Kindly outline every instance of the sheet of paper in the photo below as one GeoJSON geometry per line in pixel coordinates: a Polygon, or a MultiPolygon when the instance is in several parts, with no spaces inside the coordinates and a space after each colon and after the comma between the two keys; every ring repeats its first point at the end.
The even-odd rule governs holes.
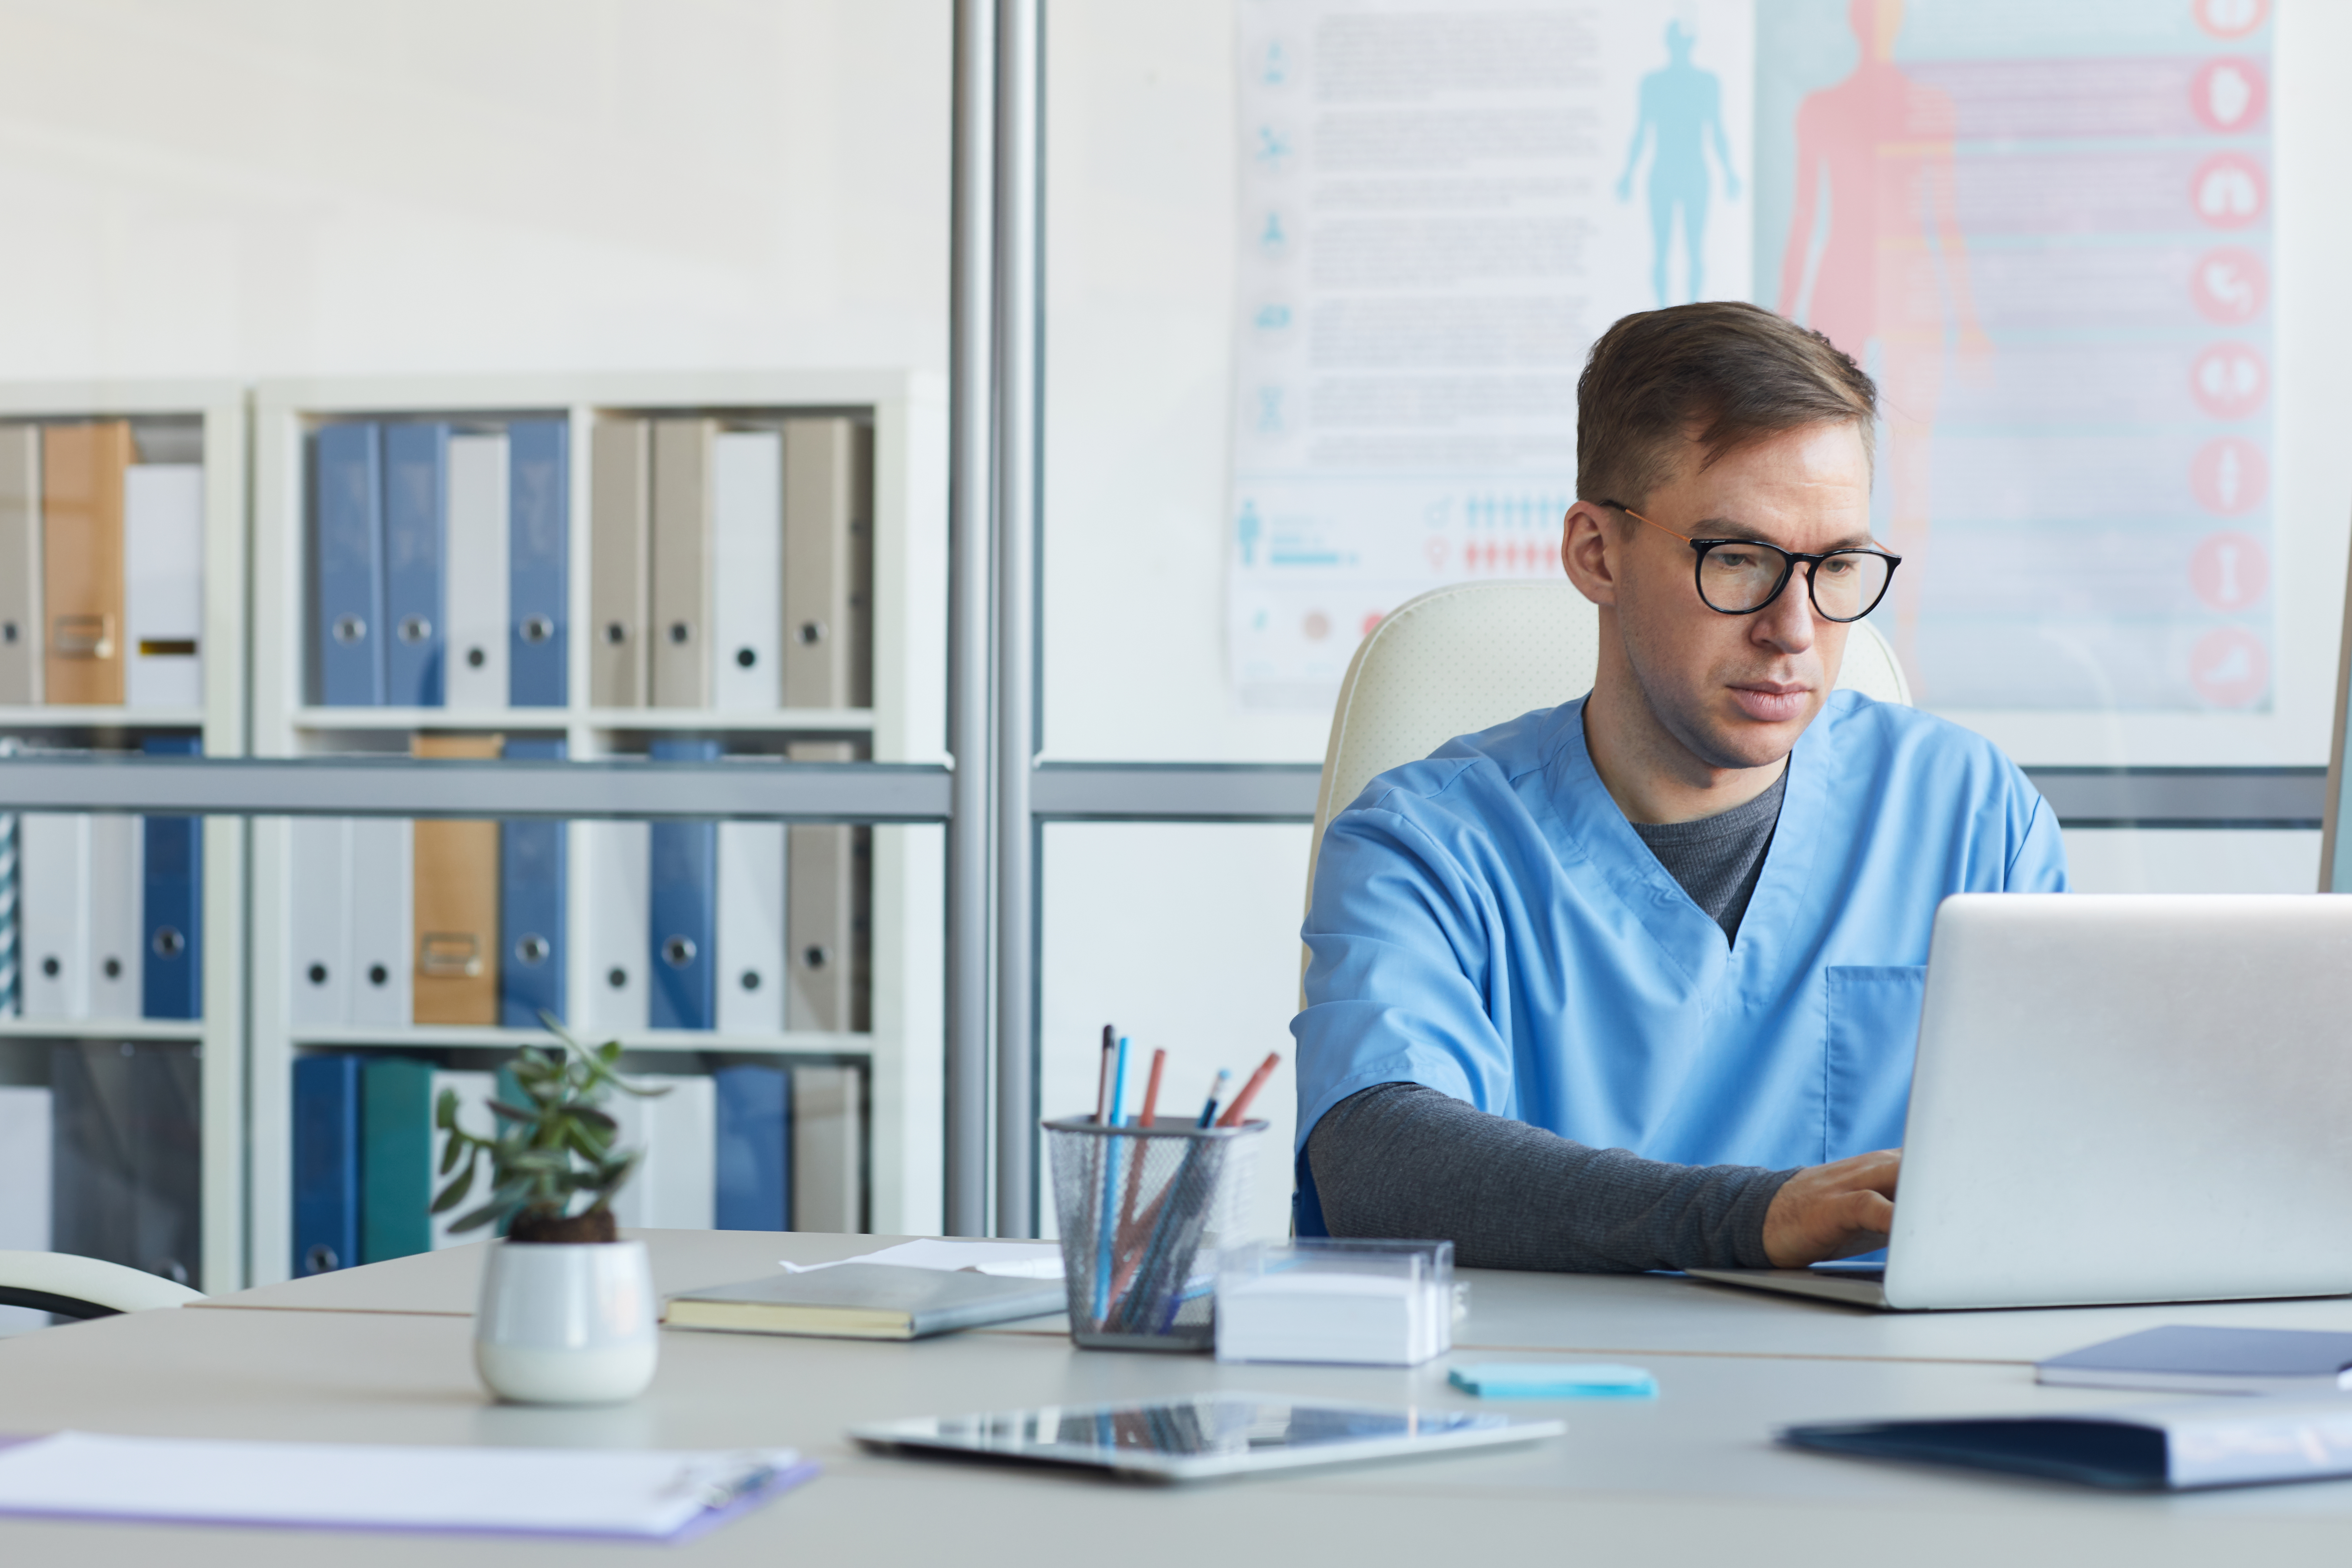
{"type": "Polygon", "coordinates": [[[661,1539],[742,1501],[771,1494],[814,1472],[793,1450],[627,1451],[246,1442],[124,1437],[66,1431],[0,1449],[0,1513],[348,1528],[579,1534],[661,1539]]]}
{"type": "Polygon", "coordinates": [[[1381,616],[1417,593],[1463,579],[1558,577],[1561,521],[1574,492],[1577,378],[1591,340],[1622,314],[1697,298],[1746,298],[1750,284],[1749,162],[1753,0],[1245,0],[1239,23],[1239,199],[1227,650],[1235,695],[1245,706],[1327,712],[1356,645],[1381,616]]]}
{"type": "Polygon", "coordinates": [[[802,1265],[785,1260],[782,1266],[789,1272],[806,1272],[854,1262],[948,1270],[971,1270],[994,1276],[1056,1280],[1064,1276],[1059,1243],[920,1239],[831,1263],[802,1265]]]}

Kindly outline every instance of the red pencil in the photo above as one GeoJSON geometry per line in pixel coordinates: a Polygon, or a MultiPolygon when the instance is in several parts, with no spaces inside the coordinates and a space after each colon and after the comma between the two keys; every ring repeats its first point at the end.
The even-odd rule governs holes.
{"type": "Polygon", "coordinates": [[[1135,1124],[1147,1128],[1152,1124],[1167,1053],[1164,1049],[1155,1049],[1139,1115],[1135,1124]]]}
{"type": "Polygon", "coordinates": [[[1250,1104],[1281,1061],[1280,1052],[1270,1052],[1217,1122],[1218,1126],[1239,1126],[1250,1104]]]}

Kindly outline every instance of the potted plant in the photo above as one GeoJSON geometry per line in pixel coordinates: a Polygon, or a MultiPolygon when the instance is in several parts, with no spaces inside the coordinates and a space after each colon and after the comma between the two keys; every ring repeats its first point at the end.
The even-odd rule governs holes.
{"type": "Polygon", "coordinates": [[[478,1136],[458,1124],[457,1095],[446,1091],[436,1106],[436,1125],[446,1137],[439,1175],[449,1178],[431,1207],[436,1215],[457,1209],[473,1194],[483,1161],[488,1162],[488,1199],[455,1221],[457,1233],[497,1226],[502,1233],[487,1256],[476,1333],[476,1365],[487,1387],[505,1400],[550,1404],[610,1403],[635,1397],[650,1383],[657,1358],[653,1289],[644,1243],[620,1240],[610,1203],[638,1166],[643,1151],[616,1148],[617,1123],[601,1106],[613,1091],[646,1098],[667,1092],[630,1085],[614,1070],[622,1048],[616,1040],[591,1050],[542,1013],[562,1049],[525,1046],[507,1070],[522,1104],[493,1100],[493,1135],[478,1136]]]}

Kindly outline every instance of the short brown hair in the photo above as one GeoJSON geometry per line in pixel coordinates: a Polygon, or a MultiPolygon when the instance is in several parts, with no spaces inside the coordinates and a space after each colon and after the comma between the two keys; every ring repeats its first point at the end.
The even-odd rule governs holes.
{"type": "Polygon", "coordinates": [[[1642,504],[1654,487],[1671,478],[1684,442],[1695,438],[1703,449],[1702,469],[1749,443],[1802,426],[1826,423],[1854,423],[1869,455],[1876,408],[1876,388],[1856,362],[1822,335],[1748,303],[1710,300],[1629,315],[1616,321],[1592,346],[1579,382],[1578,493],[1580,499],[1642,504]]]}

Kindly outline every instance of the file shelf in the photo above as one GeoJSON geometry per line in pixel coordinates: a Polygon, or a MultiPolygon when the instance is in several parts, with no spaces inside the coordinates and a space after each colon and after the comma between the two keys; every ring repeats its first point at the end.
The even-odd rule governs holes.
{"type": "MultiPolygon", "coordinates": [[[[242,385],[229,382],[140,381],[0,384],[0,431],[128,421],[131,463],[195,465],[202,473],[178,494],[201,510],[198,548],[188,564],[200,573],[201,591],[181,602],[194,624],[169,628],[173,639],[194,632],[202,674],[187,702],[7,702],[0,705],[0,733],[23,749],[65,753],[136,751],[151,737],[197,738],[207,756],[237,757],[247,744],[245,592],[247,580],[247,402],[242,385]]],[[[16,1085],[49,1082],[48,1044],[121,1042],[127,1057],[146,1045],[188,1045],[195,1058],[196,1217],[200,1239],[188,1282],[213,1292],[244,1283],[247,1204],[245,1173],[246,823],[215,816],[201,825],[202,878],[195,894],[201,933],[201,1018],[33,1016],[0,1019],[0,1080],[16,1085]]],[[[138,654],[141,612],[134,583],[142,569],[153,570],[152,551],[136,549],[136,516],[126,520],[126,623],[100,632],[126,643],[125,665],[138,654]]],[[[0,572],[30,580],[22,559],[0,563],[0,572]]],[[[135,695],[137,676],[126,674],[125,697],[135,695]]],[[[124,1256],[118,1260],[145,1267],[152,1260],[124,1256]]]]}
{"type": "MultiPolygon", "coordinates": [[[[664,738],[713,740],[749,767],[790,765],[784,751],[803,742],[847,747],[853,760],[945,760],[945,392],[940,378],[896,372],[844,371],[388,379],[261,382],[253,398],[252,754],[264,757],[406,753],[415,736],[560,739],[572,759],[641,756],[664,738]],[[633,706],[592,701],[592,571],[599,430],[628,422],[693,420],[726,433],[789,429],[787,421],[847,420],[866,447],[870,695],[860,706],[633,706]],[[330,704],[311,671],[310,438],[320,427],[354,422],[484,430],[519,420],[562,424],[567,460],[562,705],[558,706],[330,704]]],[[[867,1105],[866,1211],[880,1232],[938,1228],[942,1178],[944,831],[937,827],[876,826],[870,831],[866,1030],[576,1029],[583,1038],[619,1038],[634,1061],[691,1072],[703,1056],[862,1068],[867,1105]]],[[[399,1051],[453,1064],[548,1038],[538,1030],[469,1024],[368,1025],[297,1021],[295,827],[281,818],[257,820],[253,827],[251,1266],[257,1282],[284,1278],[291,1270],[291,1094],[294,1060],[310,1052],[399,1051]]],[[[564,849],[568,1019],[593,1020],[593,977],[580,956],[597,901],[589,836],[574,822],[564,849]]]]}

